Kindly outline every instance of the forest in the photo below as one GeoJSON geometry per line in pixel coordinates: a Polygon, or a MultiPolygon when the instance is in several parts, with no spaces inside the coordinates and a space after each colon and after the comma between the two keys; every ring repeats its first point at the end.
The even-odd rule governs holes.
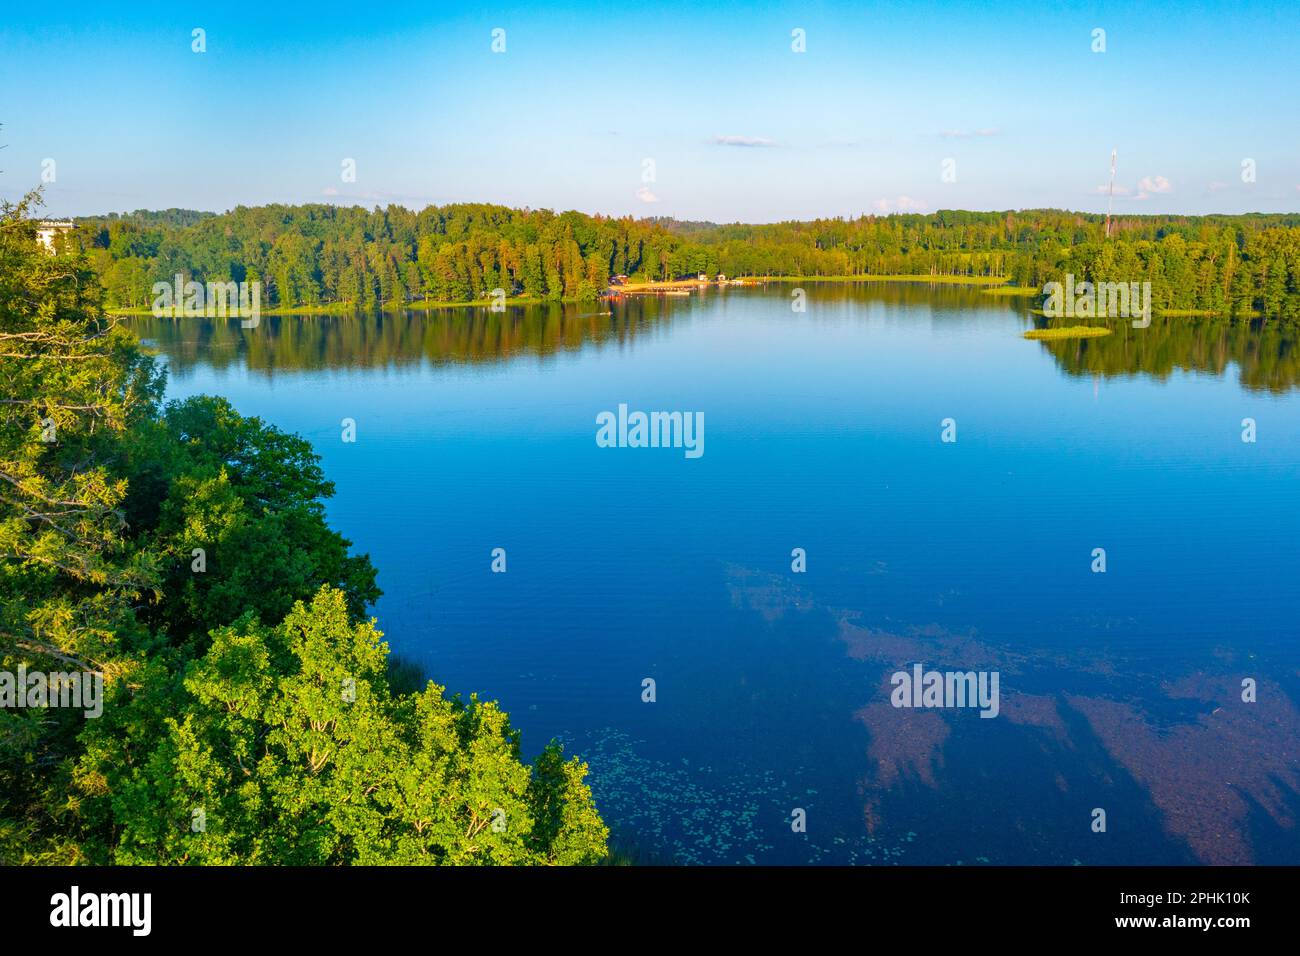
{"type": "Polygon", "coordinates": [[[86,257],[73,249],[49,256],[35,238],[36,195],[0,206],[0,672],[8,687],[40,673],[39,691],[58,674],[102,674],[102,712],[43,705],[0,706],[0,864],[578,864],[606,862],[608,833],[585,782],[586,766],[551,742],[529,763],[507,714],[491,701],[454,696],[396,664],[367,609],[379,596],[374,565],[326,523],[324,504],[334,491],[308,441],[235,411],[225,399],[205,395],[164,403],[164,372],[118,319],[104,314],[103,291],[86,257]]]}
{"type": "Polygon", "coordinates": [[[1247,387],[1286,390],[1297,380],[1290,322],[1300,316],[1300,216],[1123,217],[1108,237],[1101,217],[1055,211],[910,215],[749,226],[620,219],[479,205],[375,210],[326,206],[240,208],[221,215],[172,210],[82,219],[49,256],[36,240],[38,194],[0,210],[0,674],[71,671],[103,674],[102,715],[55,707],[0,708],[0,863],[201,864],[506,863],[552,865],[609,862],[608,830],[596,809],[583,762],[552,741],[529,762],[508,716],[492,701],[454,696],[396,664],[368,610],[379,596],[375,566],[326,522],[324,505],[334,491],[309,443],[206,395],[166,403],[164,369],[111,308],[147,308],[151,285],[180,273],[200,281],[262,281],[271,303],[285,309],[335,305],[356,309],[475,300],[495,288],[551,305],[523,318],[487,314],[378,324],[349,316],[316,325],[312,342],[259,336],[252,362],[309,363],[339,347],[380,361],[552,351],[595,337],[614,342],[636,334],[637,323],[556,305],[600,296],[612,275],[664,279],[707,273],[805,278],[873,275],[998,276],[1028,288],[1069,271],[1082,281],[1151,281],[1155,305],[1172,315],[1146,331],[1046,346],[1071,375],[1105,375],[1239,364],[1247,387]]]}
{"type": "Polygon", "coordinates": [[[634,281],[675,279],[697,275],[816,277],[874,275],[998,276],[1027,288],[1073,274],[1078,281],[1150,282],[1157,311],[1255,315],[1292,320],[1300,316],[1300,214],[1118,216],[1108,235],[1101,215],[1047,209],[1000,212],[948,211],[757,225],[684,222],[512,208],[487,204],[455,204],[413,211],[399,205],[370,209],[318,204],[239,207],[219,215],[172,209],[83,218],[63,241],[85,255],[104,288],[108,308],[141,310],[149,308],[153,282],[171,282],[177,274],[199,281],[262,282],[262,304],[282,311],[328,307],[360,310],[481,301],[500,288],[511,298],[558,301],[593,301],[607,289],[611,276],[625,274],[634,281]]]}

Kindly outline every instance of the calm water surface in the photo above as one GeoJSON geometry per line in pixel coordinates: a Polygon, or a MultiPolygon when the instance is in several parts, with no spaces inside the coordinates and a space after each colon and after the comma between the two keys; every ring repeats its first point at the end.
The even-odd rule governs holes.
{"type": "Polygon", "coordinates": [[[650,860],[704,863],[1300,863],[1300,659],[1296,610],[1300,587],[1300,355],[1293,330],[1267,324],[1179,318],[1089,341],[1042,344],[1020,337],[1033,322],[1022,303],[947,287],[809,285],[807,312],[792,312],[788,287],[716,290],[686,298],[491,312],[482,309],[342,318],[267,318],[251,331],[236,322],[140,320],[138,330],[168,358],[171,396],[221,393],[240,410],[311,439],[337,489],[329,520],[375,562],[385,594],[374,610],[390,644],[452,690],[500,699],[533,754],[553,736],[589,761],[596,799],[620,842],[650,860]],[[998,671],[1002,711],[894,709],[889,676],[919,660],[929,669],[998,671]],[[675,449],[599,449],[594,416],[618,408],[704,412],[706,454],[692,461],[675,449]],[[509,573],[491,574],[489,552],[506,548],[509,573]],[[807,573],[791,572],[791,549],[806,549],[807,573]],[[341,442],[341,419],[356,420],[357,442],[341,442]],[[939,441],[944,418],[956,420],[957,442],[939,441]],[[1242,419],[1256,419],[1258,441],[1242,442],[1242,419]],[[1107,573],[1091,572],[1094,548],[1106,549],[1107,573]],[[1242,702],[1242,679],[1256,681],[1257,702],[1242,702]],[[807,833],[791,832],[794,809],[806,811],[807,833]],[[1092,832],[1093,809],[1106,810],[1106,833],[1092,832]],[[656,680],[657,701],[641,701],[645,677],[656,680]]]}

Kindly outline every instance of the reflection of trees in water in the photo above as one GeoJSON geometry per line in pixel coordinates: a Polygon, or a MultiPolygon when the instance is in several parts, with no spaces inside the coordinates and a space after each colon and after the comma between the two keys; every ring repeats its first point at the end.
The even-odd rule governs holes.
{"type": "Polygon", "coordinates": [[[499,313],[483,308],[325,316],[263,316],[257,328],[243,330],[238,319],[174,318],[139,317],[130,323],[139,336],[168,355],[171,369],[182,374],[198,364],[221,368],[244,365],[265,372],[401,366],[428,362],[432,364],[494,362],[527,355],[545,356],[590,345],[623,345],[671,320],[672,306],[652,299],[612,308],[606,304],[515,306],[499,313]]]}
{"type": "MultiPolygon", "coordinates": [[[[242,329],[238,320],[136,318],[130,323],[141,337],[152,342],[169,356],[171,369],[180,374],[199,364],[222,368],[240,365],[267,372],[456,363],[489,363],[527,356],[546,356],[587,347],[622,346],[697,313],[698,299],[666,299],[651,295],[595,304],[549,304],[510,308],[499,314],[480,308],[302,317],[263,316],[257,329],[242,329]]],[[[1118,376],[1143,374],[1162,379],[1178,370],[1224,374],[1231,363],[1237,366],[1242,387],[1283,393],[1300,385],[1300,324],[1219,317],[1154,317],[1149,328],[1133,329],[1127,320],[1109,322],[1113,334],[1100,338],[1039,342],[1068,374],[1118,376]]],[[[849,307],[855,304],[924,309],[931,318],[960,323],[967,309],[1021,311],[1024,304],[986,296],[968,287],[902,283],[808,283],[804,285],[811,317],[816,318],[819,306],[849,307]]],[[[765,299],[785,299],[796,284],[768,284],[765,299]]],[[[702,296],[752,296],[751,290],[710,291],[702,296]]],[[[1039,320],[1039,327],[1078,324],[1077,320],[1039,320]]]]}
{"type": "MultiPolygon", "coordinates": [[[[663,299],[652,294],[596,303],[512,306],[497,314],[484,307],[339,315],[263,316],[257,329],[242,329],[238,320],[140,317],[130,320],[135,332],[168,355],[171,369],[180,375],[199,364],[220,368],[242,365],[264,372],[398,366],[419,364],[495,362],[528,355],[545,356],[586,346],[623,345],[694,313],[703,298],[753,295],[753,290],[713,289],[684,298],[663,299]]],[[[803,285],[814,318],[817,304],[843,306],[866,302],[927,310],[959,321],[959,308],[999,307],[972,288],[929,284],[808,282],[803,285]]],[[[786,301],[798,283],[767,283],[764,293],[786,301]]]]}
{"type": "MultiPolygon", "coordinates": [[[[1107,323],[1113,334],[1099,338],[1047,341],[1040,342],[1069,375],[1122,376],[1144,374],[1163,380],[1176,371],[1207,372],[1222,376],[1230,364],[1237,365],[1241,387],[1283,393],[1300,384],[1300,325],[1272,321],[1222,318],[1154,317],[1149,328],[1133,328],[1128,321],[1107,323]]],[[[1078,324],[1068,320],[1058,320],[1041,326],[1078,324]]],[[[1088,324],[1101,324],[1093,319],[1088,324]]]]}

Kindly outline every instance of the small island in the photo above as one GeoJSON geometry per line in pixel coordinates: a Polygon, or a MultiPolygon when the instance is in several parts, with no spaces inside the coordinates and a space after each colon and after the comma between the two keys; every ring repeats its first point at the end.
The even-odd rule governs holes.
{"type": "Polygon", "coordinates": [[[1056,340],[1100,337],[1111,334],[1111,329],[1103,327],[1089,326],[1072,326],[1068,327],[1035,329],[1028,330],[1023,333],[1023,338],[1038,340],[1056,340]]]}

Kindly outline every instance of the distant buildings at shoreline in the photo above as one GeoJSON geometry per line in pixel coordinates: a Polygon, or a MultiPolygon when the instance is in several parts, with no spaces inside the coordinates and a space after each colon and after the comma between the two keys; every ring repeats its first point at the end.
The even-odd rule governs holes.
{"type": "Polygon", "coordinates": [[[37,230],[37,240],[51,256],[55,251],[55,241],[56,237],[72,230],[75,225],[72,221],[46,220],[41,220],[36,222],[37,230]]]}

